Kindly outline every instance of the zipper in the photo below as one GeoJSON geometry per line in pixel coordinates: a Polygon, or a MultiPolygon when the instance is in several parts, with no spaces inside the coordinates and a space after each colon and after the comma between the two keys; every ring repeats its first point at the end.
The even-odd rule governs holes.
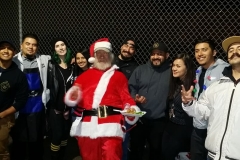
{"type": "MultiPolygon", "coordinates": [[[[66,95],[66,82],[62,73],[60,69],[58,68],[59,71],[62,77],[64,82],[64,87],[65,93],[66,95]]],[[[64,107],[64,112],[66,109],[66,104],[64,102],[65,109],[64,107]]],[[[68,77],[68,79],[69,79],[69,78],[68,77]]]]}
{"type": "Polygon", "coordinates": [[[226,132],[228,127],[229,117],[230,114],[232,101],[235,90],[235,86],[237,85],[234,85],[234,89],[233,89],[231,97],[228,111],[226,125],[224,133],[222,137],[222,139],[220,145],[220,153],[219,160],[221,159],[222,151],[223,140],[224,140],[226,132]]]}

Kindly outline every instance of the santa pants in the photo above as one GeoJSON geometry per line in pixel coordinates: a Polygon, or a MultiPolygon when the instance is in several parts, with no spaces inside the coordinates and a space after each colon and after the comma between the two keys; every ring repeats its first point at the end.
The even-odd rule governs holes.
{"type": "Polygon", "coordinates": [[[82,160],[121,160],[122,156],[122,138],[118,137],[100,137],[95,139],[91,139],[88,137],[78,137],[78,143],[80,150],[80,154],[82,158],[82,160]]]}

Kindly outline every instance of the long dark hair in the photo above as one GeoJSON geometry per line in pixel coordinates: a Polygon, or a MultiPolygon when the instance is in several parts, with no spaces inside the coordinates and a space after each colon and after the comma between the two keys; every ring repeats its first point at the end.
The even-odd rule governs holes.
{"type": "Polygon", "coordinates": [[[171,75],[170,83],[169,98],[169,99],[173,99],[176,92],[179,92],[181,90],[180,85],[183,85],[187,91],[188,91],[193,83],[195,76],[195,69],[194,64],[192,59],[189,55],[185,53],[180,53],[182,54],[178,54],[174,59],[173,62],[178,59],[182,59],[186,67],[187,71],[186,76],[185,74],[184,80],[180,80],[180,78],[178,77],[176,78],[171,75]]]}
{"type": "Polygon", "coordinates": [[[75,56],[75,72],[77,75],[77,76],[81,74],[83,71],[78,65],[76,59],[77,53],[81,53],[85,58],[87,61],[87,67],[89,68],[91,64],[88,62],[89,57],[90,59],[90,54],[88,49],[84,48],[82,48],[78,49],[75,53],[74,58],[75,56]]]}

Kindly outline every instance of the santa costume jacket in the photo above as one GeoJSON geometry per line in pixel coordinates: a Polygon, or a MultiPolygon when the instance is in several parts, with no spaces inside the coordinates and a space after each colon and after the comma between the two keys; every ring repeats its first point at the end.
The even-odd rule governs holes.
{"type": "MultiPolygon", "coordinates": [[[[91,110],[96,109],[100,106],[104,105],[111,106],[120,110],[124,110],[125,106],[130,106],[134,108],[138,111],[140,111],[138,107],[135,105],[135,101],[131,97],[128,90],[128,83],[126,77],[120,72],[115,69],[119,68],[115,65],[106,71],[102,71],[95,68],[91,68],[79,76],[76,80],[73,86],[67,93],[65,97],[65,103],[70,106],[74,106],[78,101],[78,106],[86,110],[91,110]],[[71,91],[75,86],[80,86],[81,93],[77,100],[71,102],[70,95],[71,91]]],[[[110,115],[104,118],[100,118],[97,116],[84,116],[77,130],[77,134],[74,136],[83,137],[89,137],[92,139],[99,137],[124,137],[123,125],[125,119],[129,124],[133,124],[139,119],[136,117],[132,120],[125,118],[122,114],[110,115]]]]}

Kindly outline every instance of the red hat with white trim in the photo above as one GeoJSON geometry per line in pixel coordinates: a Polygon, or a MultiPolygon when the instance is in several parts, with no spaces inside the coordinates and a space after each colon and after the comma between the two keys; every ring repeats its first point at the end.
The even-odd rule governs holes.
{"type": "Polygon", "coordinates": [[[89,63],[94,63],[95,59],[95,52],[99,50],[103,50],[111,54],[113,53],[111,53],[112,51],[112,47],[111,43],[110,43],[108,38],[101,38],[99,39],[92,44],[91,45],[89,50],[90,52],[90,58],[88,60],[89,63]]]}

